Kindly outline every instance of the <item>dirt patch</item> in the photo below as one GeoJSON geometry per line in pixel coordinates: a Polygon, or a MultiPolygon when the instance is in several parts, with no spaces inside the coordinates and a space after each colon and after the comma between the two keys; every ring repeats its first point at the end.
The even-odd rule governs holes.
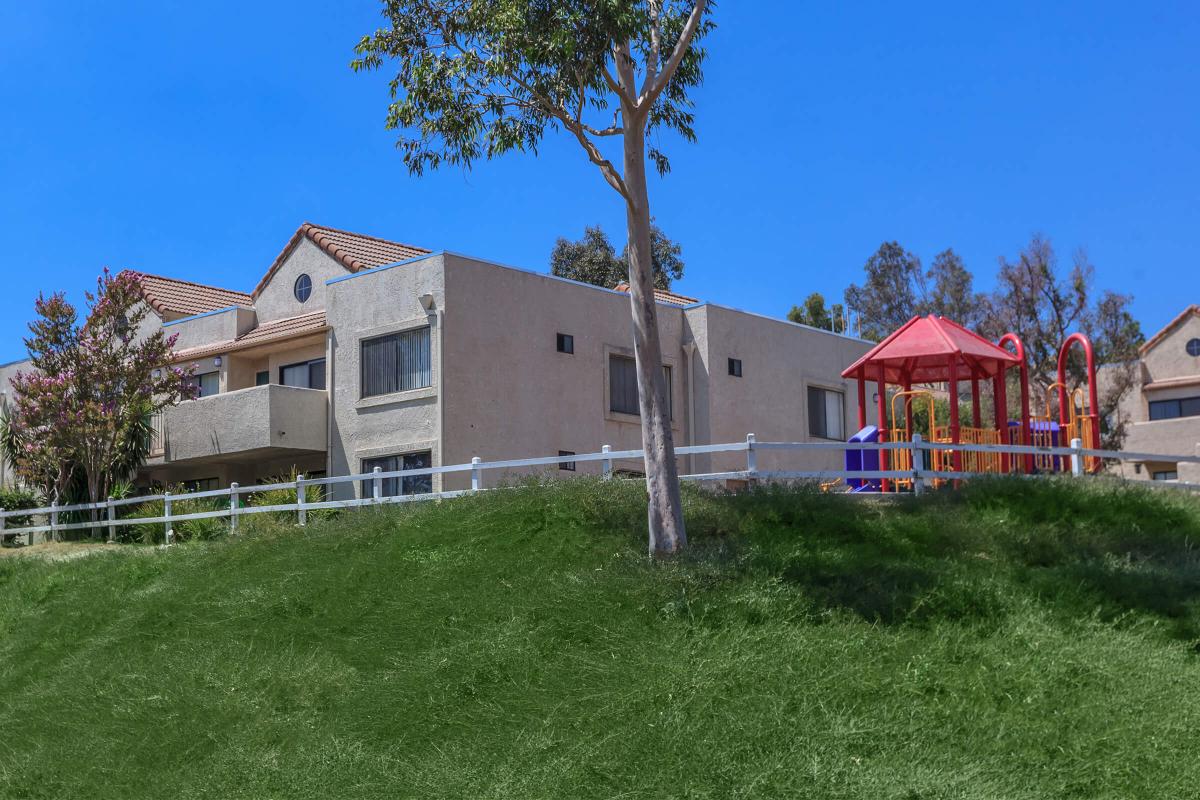
{"type": "Polygon", "coordinates": [[[68,560],[104,552],[122,549],[120,545],[112,545],[102,542],[46,542],[27,546],[0,547],[0,558],[13,557],[24,557],[43,558],[49,560],[68,560]]]}

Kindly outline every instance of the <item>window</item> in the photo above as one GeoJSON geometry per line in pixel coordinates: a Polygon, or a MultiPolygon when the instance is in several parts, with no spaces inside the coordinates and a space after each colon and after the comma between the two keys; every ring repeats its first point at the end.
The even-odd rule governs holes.
{"type": "Polygon", "coordinates": [[[270,375],[269,370],[256,372],[255,381],[255,386],[261,386],[268,385],[270,382],[270,375]]]}
{"type": "Polygon", "coordinates": [[[809,432],[813,436],[840,441],[844,437],[843,422],[844,417],[843,408],[844,398],[842,392],[809,386],[808,393],[809,432]]]}
{"type": "Polygon", "coordinates": [[[208,372],[191,376],[186,379],[186,384],[190,386],[196,387],[197,391],[194,397],[208,397],[219,393],[219,371],[208,372]]]}
{"type": "Polygon", "coordinates": [[[1188,341],[1186,345],[1186,352],[1193,357],[1200,357],[1200,338],[1193,338],[1188,341]]]}
{"type": "MultiPolygon", "coordinates": [[[[635,359],[626,356],[610,355],[609,387],[610,391],[610,408],[611,412],[639,415],[637,371],[635,359]]],[[[669,417],[673,419],[673,399],[671,366],[664,365],[663,369],[666,385],[668,411],[669,417]]]]}
{"type": "Polygon", "coordinates": [[[296,280],[294,286],[294,297],[301,303],[305,303],[311,295],[312,289],[312,281],[308,274],[301,274],[296,280]]]}
{"type": "MultiPolygon", "coordinates": [[[[363,473],[371,473],[377,466],[384,472],[432,468],[431,451],[421,451],[412,453],[362,460],[363,473]]],[[[382,480],[382,495],[386,497],[432,493],[432,475],[427,475],[386,478],[382,480]]],[[[368,498],[373,496],[373,479],[366,479],[362,485],[362,496],[368,498]]]]}
{"type": "Polygon", "coordinates": [[[219,479],[215,477],[182,481],[183,492],[190,493],[212,491],[221,488],[219,485],[219,479]]]}
{"type": "Polygon", "coordinates": [[[326,362],[324,358],[280,367],[280,383],[285,386],[325,390],[326,386],[326,362]]]}
{"type": "MultiPolygon", "coordinates": [[[[576,471],[576,461],[563,461],[559,463],[559,469],[562,471],[576,471]]],[[[573,456],[577,455],[575,451],[568,451],[560,450],[558,453],[559,457],[573,456]]]]}
{"type": "Polygon", "coordinates": [[[1191,397],[1189,398],[1155,401],[1149,402],[1149,415],[1151,421],[1163,420],[1184,417],[1200,416],[1200,397],[1191,397]]]}
{"type": "Polygon", "coordinates": [[[742,362],[740,359],[730,358],[728,360],[728,375],[736,377],[742,377],[742,362]]]}
{"type": "Polygon", "coordinates": [[[1165,470],[1161,471],[1154,471],[1152,474],[1152,479],[1156,481],[1176,481],[1178,477],[1176,470],[1165,470]]]}
{"type": "Polygon", "coordinates": [[[558,333],[557,335],[557,352],[567,354],[574,354],[573,340],[573,336],[568,334],[558,333]]]}
{"type": "Polygon", "coordinates": [[[422,328],[365,340],[361,344],[361,396],[365,398],[427,387],[431,385],[431,344],[430,327],[422,328]]]}

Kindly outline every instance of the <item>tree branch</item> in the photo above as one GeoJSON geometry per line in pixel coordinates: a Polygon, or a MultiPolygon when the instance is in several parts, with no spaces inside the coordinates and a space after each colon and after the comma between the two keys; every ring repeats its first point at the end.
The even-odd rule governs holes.
{"type": "Polygon", "coordinates": [[[670,56],[654,79],[650,81],[648,71],[646,84],[638,101],[639,108],[644,105],[649,109],[670,81],[688,49],[708,5],[708,0],[697,0],[692,11],[670,56]]]}

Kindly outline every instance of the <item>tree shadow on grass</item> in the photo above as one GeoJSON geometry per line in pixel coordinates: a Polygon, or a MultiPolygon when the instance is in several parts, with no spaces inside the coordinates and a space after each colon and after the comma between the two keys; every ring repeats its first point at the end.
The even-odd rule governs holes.
{"type": "Polygon", "coordinates": [[[1015,603],[1031,598],[1067,618],[1089,618],[1097,612],[1112,620],[1131,611],[1165,620],[1172,635],[1185,641],[1200,638],[1200,503],[1143,489],[1104,481],[998,479],[973,483],[959,491],[946,491],[886,504],[798,489],[769,488],[725,498],[697,530],[698,535],[732,533],[756,551],[745,567],[755,572],[772,574],[805,598],[816,611],[845,610],[873,623],[892,624],[996,618],[1015,603]]]}

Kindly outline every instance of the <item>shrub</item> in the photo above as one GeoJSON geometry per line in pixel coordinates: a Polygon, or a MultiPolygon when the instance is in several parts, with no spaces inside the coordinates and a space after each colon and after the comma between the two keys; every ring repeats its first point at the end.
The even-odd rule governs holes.
{"type": "MultiPolygon", "coordinates": [[[[7,510],[14,510],[36,508],[42,506],[41,498],[36,492],[22,488],[0,489],[0,508],[7,510]]],[[[16,528],[30,526],[33,522],[33,517],[28,515],[10,517],[5,520],[5,526],[9,528],[16,528]]],[[[15,538],[16,534],[0,537],[2,544],[8,544],[10,539],[15,538]]]]}
{"type": "MultiPolygon", "coordinates": [[[[227,534],[229,529],[228,519],[223,517],[173,521],[172,526],[175,541],[206,540],[218,538],[227,534]]],[[[219,497],[187,499],[187,494],[172,486],[172,516],[223,510],[228,507],[226,499],[219,497]]],[[[140,542],[146,544],[162,544],[165,538],[165,523],[158,522],[142,525],[131,525],[118,528],[118,540],[125,542],[140,542]]],[[[164,500],[153,500],[138,505],[120,515],[122,519],[158,518],[164,515],[164,500]]]]}

